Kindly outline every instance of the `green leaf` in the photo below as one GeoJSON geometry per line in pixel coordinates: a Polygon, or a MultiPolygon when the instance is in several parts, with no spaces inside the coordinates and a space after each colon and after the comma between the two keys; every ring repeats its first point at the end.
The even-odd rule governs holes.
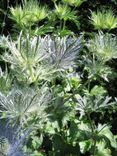
{"type": "Polygon", "coordinates": [[[117,143],[115,138],[113,134],[110,130],[108,126],[105,126],[99,133],[98,135],[100,136],[104,136],[109,140],[111,145],[113,148],[117,148],[117,143]]]}
{"type": "Polygon", "coordinates": [[[74,145],[74,142],[76,144],[79,133],[78,135],[78,123],[76,123],[72,121],[70,125],[69,131],[70,143],[71,141],[74,145]]]}
{"type": "Polygon", "coordinates": [[[52,141],[53,139],[53,146],[54,150],[58,153],[62,150],[63,150],[65,145],[64,141],[60,135],[58,134],[56,134],[54,135],[52,141]]]}
{"type": "Polygon", "coordinates": [[[37,28],[36,29],[35,31],[34,29],[34,34],[37,35],[46,35],[44,34],[49,33],[53,31],[53,27],[52,27],[49,25],[43,25],[37,28]]]}
{"type": "Polygon", "coordinates": [[[94,86],[91,90],[90,94],[95,96],[100,95],[102,95],[108,92],[101,86],[96,86],[98,85],[94,86]]]}
{"type": "Polygon", "coordinates": [[[56,29],[58,30],[54,31],[54,33],[61,37],[63,37],[73,35],[73,32],[67,29],[62,30],[60,29],[56,29]]]}
{"type": "Polygon", "coordinates": [[[95,156],[112,156],[111,153],[110,149],[109,149],[105,147],[105,143],[101,141],[101,143],[100,141],[97,145],[96,143],[97,149],[95,156]]]}
{"type": "Polygon", "coordinates": [[[79,142],[80,149],[81,153],[85,154],[86,151],[89,151],[92,145],[92,141],[90,140],[85,140],[87,141],[83,141],[79,142]]]}
{"type": "Polygon", "coordinates": [[[34,140],[32,140],[32,145],[34,149],[38,149],[41,145],[43,140],[42,136],[38,137],[36,136],[30,137],[34,140]]]}

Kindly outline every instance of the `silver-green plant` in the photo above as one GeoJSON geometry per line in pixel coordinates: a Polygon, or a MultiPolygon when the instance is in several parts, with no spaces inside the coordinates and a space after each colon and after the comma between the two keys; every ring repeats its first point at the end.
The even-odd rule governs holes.
{"type": "Polygon", "coordinates": [[[43,86],[39,89],[33,89],[28,87],[24,88],[16,88],[12,89],[12,90],[6,97],[4,94],[0,93],[0,102],[1,110],[0,108],[1,118],[6,118],[10,120],[12,123],[17,125],[19,122],[19,124],[22,128],[29,120],[32,120],[32,115],[37,115],[38,119],[38,120],[40,123],[41,126],[42,122],[44,122],[47,116],[45,110],[49,104],[49,103],[51,100],[52,96],[49,91],[47,87],[43,86]]]}
{"type": "Polygon", "coordinates": [[[95,34],[94,38],[89,41],[88,46],[89,50],[96,56],[97,56],[97,58],[103,62],[105,62],[112,59],[113,58],[117,58],[117,39],[116,37],[112,35],[107,33],[105,34],[102,32],[97,33],[99,34],[95,34]]]}
{"type": "Polygon", "coordinates": [[[6,125],[5,123],[0,121],[0,127],[1,125],[0,134],[0,156],[27,156],[26,151],[24,155],[24,153],[22,149],[22,147],[26,144],[23,142],[26,142],[26,140],[29,134],[29,131],[27,130],[21,133],[19,133],[20,131],[20,129],[15,127],[14,129],[12,126],[11,127],[7,121],[6,125]]]}
{"type": "Polygon", "coordinates": [[[78,99],[77,97],[78,103],[77,111],[78,110],[79,110],[81,114],[81,116],[86,114],[87,113],[96,112],[100,112],[103,110],[101,109],[106,109],[110,106],[114,105],[116,103],[114,102],[110,102],[111,98],[107,96],[108,97],[98,96],[94,99],[91,97],[86,96],[82,97],[80,95],[78,99]]]}
{"type": "Polygon", "coordinates": [[[46,75],[52,72],[51,66],[46,66],[45,61],[43,64],[43,61],[47,59],[49,56],[44,50],[43,44],[44,40],[39,37],[35,37],[31,39],[30,39],[28,35],[27,36],[26,38],[23,38],[21,34],[20,35],[16,42],[11,41],[7,40],[6,41],[7,47],[9,48],[10,52],[6,52],[3,58],[5,61],[11,63],[11,68],[17,73],[15,74],[19,76],[18,80],[19,79],[20,80],[24,78],[25,79],[30,83],[35,82],[38,77],[39,76],[41,77],[38,79],[45,79],[46,75]]]}
{"type": "Polygon", "coordinates": [[[71,21],[75,24],[76,24],[77,27],[79,27],[79,23],[77,15],[77,12],[76,11],[71,9],[68,5],[64,4],[57,4],[59,5],[55,4],[55,13],[58,19],[60,19],[60,29],[61,29],[65,30],[66,24],[67,21],[71,21]]]}
{"type": "Polygon", "coordinates": [[[92,25],[93,23],[94,28],[99,30],[104,29],[112,30],[111,29],[117,28],[117,17],[116,17],[111,9],[106,9],[108,10],[102,9],[101,11],[99,10],[96,12],[92,12],[91,10],[91,18],[90,18],[92,25]]]}
{"type": "Polygon", "coordinates": [[[48,13],[48,9],[44,6],[43,7],[38,4],[37,0],[33,0],[27,1],[28,0],[24,1],[23,2],[22,7],[20,6],[16,6],[15,8],[11,7],[10,9],[11,13],[11,19],[13,19],[21,29],[25,29],[26,32],[26,29],[24,28],[26,28],[30,29],[32,25],[33,25],[37,22],[39,22],[47,17],[48,13]]]}
{"type": "Polygon", "coordinates": [[[35,82],[39,80],[50,80],[56,76],[58,72],[63,72],[68,69],[75,64],[75,59],[77,55],[79,52],[81,45],[81,37],[77,39],[64,37],[65,38],[55,37],[46,36],[44,37],[37,37],[37,36],[30,38],[29,34],[25,37],[23,37],[21,33],[18,38],[15,42],[6,38],[6,44],[5,42],[6,48],[10,50],[6,52],[3,57],[3,60],[10,63],[11,64],[11,68],[14,73],[16,76],[20,81],[24,81],[30,83],[35,82]]]}
{"type": "Polygon", "coordinates": [[[94,156],[101,155],[101,153],[106,155],[106,151],[109,155],[109,151],[111,154],[111,150],[107,147],[112,147],[116,149],[117,147],[117,143],[115,137],[110,130],[110,128],[108,125],[104,124],[105,125],[98,124],[98,126],[97,127],[95,121],[91,118],[91,114],[94,112],[101,112],[108,108],[114,106],[112,105],[116,105],[116,101],[113,101],[112,103],[112,98],[105,95],[106,93],[104,89],[99,87],[94,87],[91,91],[90,93],[86,91],[83,97],[79,95],[75,95],[76,101],[78,104],[76,108],[80,113],[80,116],[81,124],[78,126],[80,130],[84,133],[86,138],[80,142],[79,141],[80,149],[81,153],[86,153],[86,151],[90,151],[91,155],[94,156]],[[102,142],[103,145],[101,149],[105,151],[102,152],[99,148],[99,147],[102,142]],[[87,123],[84,122],[84,118],[86,118],[87,123]],[[83,118],[83,123],[82,121],[83,118]],[[109,145],[108,143],[109,141],[109,145]]]}
{"type": "Polygon", "coordinates": [[[111,68],[107,65],[106,66],[105,61],[98,59],[95,55],[94,53],[92,57],[91,54],[85,54],[82,58],[83,60],[84,65],[85,63],[84,71],[87,71],[88,73],[88,81],[90,82],[91,80],[95,80],[99,78],[100,77],[104,79],[105,81],[109,81],[109,78],[112,74],[113,73],[111,68]]]}

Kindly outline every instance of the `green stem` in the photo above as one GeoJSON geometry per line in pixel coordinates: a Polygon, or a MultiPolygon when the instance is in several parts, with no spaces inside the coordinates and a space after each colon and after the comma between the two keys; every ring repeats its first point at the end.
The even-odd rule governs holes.
{"type": "Polygon", "coordinates": [[[29,75],[31,78],[31,80],[34,80],[34,76],[31,65],[30,64],[29,62],[28,64],[28,68],[30,75],[29,75]]]}
{"type": "Polygon", "coordinates": [[[4,12],[3,10],[4,16],[2,24],[1,34],[2,36],[5,26],[5,22],[8,15],[9,5],[9,0],[7,2],[7,9],[5,13],[4,12]]]}
{"type": "Polygon", "coordinates": [[[62,20],[60,20],[60,30],[62,30],[62,20]]]}
{"type": "Polygon", "coordinates": [[[29,39],[31,36],[31,31],[32,33],[31,28],[31,21],[29,24],[29,39]]]}
{"type": "Polygon", "coordinates": [[[65,30],[66,20],[63,20],[63,30],[65,30]]]}
{"type": "Polygon", "coordinates": [[[93,76],[89,78],[81,87],[81,88],[78,89],[81,90],[87,85],[89,86],[90,84],[90,82],[93,78],[93,76]]]}
{"type": "Polygon", "coordinates": [[[96,148],[96,139],[92,139],[94,140],[93,151],[93,152],[92,156],[95,156],[96,148]]]}
{"type": "Polygon", "coordinates": [[[91,126],[92,133],[94,133],[95,127],[90,117],[90,115],[91,114],[87,113],[86,114],[91,126]]]}
{"type": "Polygon", "coordinates": [[[96,143],[95,132],[95,126],[92,121],[89,113],[86,113],[86,114],[91,126],[92,135],[93,135],[92,139],[94,142],[93,147],[93,151],[92,156],[95,156],[96,147],[96,143]]]}

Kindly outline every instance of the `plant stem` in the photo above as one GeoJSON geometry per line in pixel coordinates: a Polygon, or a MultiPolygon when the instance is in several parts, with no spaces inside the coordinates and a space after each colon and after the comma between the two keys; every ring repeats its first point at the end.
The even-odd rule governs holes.
{"type": "Polygon", "coordinates": [[[91,130],[93,135],[92,139],[94,142],[93,147],[93,151],[92,156],[95,156],[96,147],[96,143],[95,132],[95,126],[92,121],[89,113],[86,113],[86,114],[91,126],[91,130]]]}
{"type": "Polygon", "coordinates": [[[63,20],[63,30],[65,30],[66,20],[63,20]]]}
{"type": "Polygon", "coordinates": [[[30,61],[28,61],[28,64],[29,76],[33,82],[34,78],[35,79],[33,72],[33,68],[30,63],[30,61]]]}
{"type": "Polygon", "coordinates": [[[92,121],[90,117],[90,115],[91,114],[87,113],[86,114],[91,126],[91,130],[93,134],[94,132],[94,130],[95,128],[92,121]]]}
{"type": "Polygon", "coordinates": [[[95,156],[96,146],[96,139],[92,139],[94,140],[93,151],[93,152],[92,156],[95,156]]]}
{"type": "Polygon", "coordinates": [[[62,20],[60,20],[60,30],[62,30],[62,20]]]}

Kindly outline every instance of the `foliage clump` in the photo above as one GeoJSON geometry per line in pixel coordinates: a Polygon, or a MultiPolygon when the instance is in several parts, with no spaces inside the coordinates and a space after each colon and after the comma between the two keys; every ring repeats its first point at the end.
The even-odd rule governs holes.
{"type": "Polygon", "coordinates": [[[91,16],[90,20],[91,18],[91,23],[93,24],[94,28],[98,30],[107,29],[109,30],[117,28],[117,17],[116,17],[111,9],[103,9],[100,11],[101,10],[97,10],[97,12],[91,12],[91,16]]]}
{"type": "Polygon", "coordinates": [[[82,155],[93,156],[116,156],[117,150],[116,117],[117,104],[116,83],[117,40],[115,31],[117,26],[117,20],[116,15],[112,11],[116,4],[115,1],[107,3],[107,9],[98,10],[98,5],[102,5],[106,1],[100,2],[96,0],[95,2],[83,0],[64,0],[58,1],[56,0],[39,2],[36,0],[21,0],[7,3],[7,10],[4,12],[5,1],[2,1],[4,5],[0,9],[0,22],[3,16],[5,24],[9,21],[13,30],[7,29],[7,36],[5,32],[7,25],[2,28],[0,39],[0,127],[0,155],[5,156],[16,156],[20,155],[33,156],[78,156],[82,155]],[[89,10],[93,10],[97,7],[97,12],[89,10]],[[85,6],[90,8],[86,10],[85,6]],[[110,3],[113,7],[109,7],[110,3]],[[91,16],[89,22],[89,15],[91,16]]]}

